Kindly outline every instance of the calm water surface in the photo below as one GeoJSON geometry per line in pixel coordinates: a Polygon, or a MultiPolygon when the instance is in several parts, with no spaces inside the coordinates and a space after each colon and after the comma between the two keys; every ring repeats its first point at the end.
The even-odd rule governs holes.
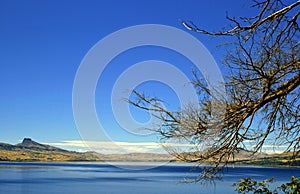
{"type": "MultiPolygon", "coordinates": [[[[227,194],[236,193],[230,185],[243,177],[251,177],[260,180],[267,178],[274,177],[277,185],[289,181],[291,175],[300,176],[300,169],[290,168],[273,168],[251,167],[242,167],[228,168],[228,171],[225,173],[222,181],[215,181],[215,183],[205,185],[193,184],[182,184],[178,182],[186,178],[191,178],[196,176],[197,172],[190,172],[192,166],[181,164],[171,164],[146,170],[130,170],[103,163],[22,163],[0,162],[0,193],[19,194],[38,194],[42,193],[49,194],[57,193],[66,194],[72,193],[95,194],[182,194],[186,193],[195,194],[206,194],[217,193],[227,194]]],[[[135,164],[124,164],[124,166],[129,165],[137,165],[135,164]]],[[[143,164],[147,166],[152,164],[143,164]]]]}

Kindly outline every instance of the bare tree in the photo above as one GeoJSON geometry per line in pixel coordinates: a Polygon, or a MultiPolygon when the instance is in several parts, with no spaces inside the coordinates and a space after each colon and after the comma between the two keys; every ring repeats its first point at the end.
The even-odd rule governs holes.
{"type": "Polygon", "coordinates": [[[173,148],[166,148],[169,152],[181,160],[195,163],[210,162],[214,165],[204,170],[194,182],[213,177],[219,173],[227,163],[233,159],[240,147],[255,152],[260,152],[264,144],[271,144],[275,147],[279,145],[286,145],[286,151],[292,151],[295,155],[299,155],[300,149],[300,105],[299,101],[300,67],[299,30],[298,21],[300,0],[288,5],[280,0],[267,0],[261,1],[253,0],[253,9],[258,9],[258,14],[253,17],[226,18],[232,23],[226,30],[215,33],[200,29],[192,22],[183,22],[184,26],[192,31],[213,36],[228,36],[232,44],[226,44],[228,52],[224,62],[230,71],[226,77],[226,99],[221,99],[215,95],[203,80],[195,73],[194,85],[199,93],[199,107],[189,106],[177,112],[171,112],[165,109],[157,98],[149,98],[137,91],[133,91],[138,100],[134,101],[128,100],[132,105],[146,110],[150,110],[163,122],[155,129],[164,141],[177,140],[188,142],[193,145],[190,149],[183,151],[173,148]],[[225,113],[222,118],[212,119],[212,99],[218,99],[219,106],[225,106],[225,113]],[[253,146],[248,146],[250,141],[253,146]]]}

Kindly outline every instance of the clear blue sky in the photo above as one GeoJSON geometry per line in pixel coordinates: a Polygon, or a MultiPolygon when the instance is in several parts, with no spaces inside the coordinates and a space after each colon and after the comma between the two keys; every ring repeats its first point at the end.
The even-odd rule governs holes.
{"type": "MultiPolygon", "coordinates": [[[[228,1],[219,0],[201,1],[197,0],[185,1],[170,0],[166,1],[158,0],[145,1],[87,0],[78,0],[74,1],[68,0],[0,0],[0,127],[0,142],[16,143],[25,137],[30,137],[38,141],[47,143],[60,142],[67,140],[81,140],[74,122],[72,110],[72,88],[77,69],[82,59],[92,46],[101,39],[113,32],[125,27],[141,24],[165,24],[187,31],[181,24],[179,20],[192,20],[204,29],[215,30],[222,28],[225,24],[226,10],[231,15],[237,15],[251,14],[245,1],[232,0],[228,1]]],[[[153,141],[153,137],[134,137],[122,131],[115,122],[111,113],[109,99],[114,80],[124,67],[118,69],[117,65],[110,66],[106,70],[102,81],[106,84],[100,87],[102,92],[96,94],[96,103],[99,108],[98,113],[105,126],[111,129],[111,134],[116,141],[142,142],[153,141]]],[[[143,48],[138,51],[133,50],[117,58],[113,63],[119,63],[126,61],[125,67],[142,60],[155,59],[168,61],[168,56],[173,54],[168,51],[162,52],[158,50],[152,52],[151,48],[143,48]]],[[[214,39],[202,35],[189,32],[201,41],[210,51],[219,63],[220,58],[224,53],[222,49],[218,48],[214,39]]],[[[183,67],[182,71],[188,73],[191,69],[189,65],[183,67]]],[[[186,61],[175,55],[175,61],[184,63],[186,61]]],[[[153,94],[158,94],[162,91],[154,89],[153,94]]]]}

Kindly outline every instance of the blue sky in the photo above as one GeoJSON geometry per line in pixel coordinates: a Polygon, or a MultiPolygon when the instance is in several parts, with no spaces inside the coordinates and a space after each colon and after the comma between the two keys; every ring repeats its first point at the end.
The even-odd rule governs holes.
{"type": "MultiPolygon", "coordinates": [[[[227,11],[231,15],[252,15],[245,1],[230,0],[226,1],[219,0],[201,1],[192,0],[188,1],[161,0],[141,1],[118,1],[114,0],[110,1],[56,0],[0,0],[0,110],[0,142],[17,143],[25,137],[30,137],[40,142],[49,143],[73,149],[80,147],[72,144],[63,144],[63,142],[77,142],[81,139],[73,118],[72,105],[72,92],[73,84],[77,70],[83,58],[92,46],[109,34],[126,27],[142,24],[162,24],[172,26],[183,30],[191,34],[201,41],[209,49],[221,68],[220,60],[224,53],[223,49],[217,47],[218,41],[213,38],[189,32],[181,25],[180,20],[192,20],[202,28],[213,30],[218,30],[226,24],[225,16],[227,11]]],[[[157,140],[155,136],[135,136],[121,129],[113,118],[109,100],[113,84],[120,74],[132,64],[145,60],[161,60],[174,63],[189,77],[193,65],[176,53],[152,47],[146,47],[139,49],[133,49],[123,53],[108,65],[98,84],[96,94],[96,105],[98,116],[114,141],[123,142],[152,142],[157,140]]],[[[176,103],[176,96],[169,88],[158,83],[143,84],[139,89],[148,90],[149,94],[160,95],[162,99],[167,98],[176,103]]],[[[137,119],[141,121],[147,120],[149,116],[135,110],[137,119]]]]}

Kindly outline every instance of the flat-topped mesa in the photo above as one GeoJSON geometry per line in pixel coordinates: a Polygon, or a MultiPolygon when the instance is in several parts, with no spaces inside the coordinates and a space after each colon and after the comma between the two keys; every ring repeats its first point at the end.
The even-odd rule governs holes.
{"type": "Polygon", "coordinates": [[[51,146],[46,144],[42,144],[32,140],[31,138],[24,138],[22,142],[23,143],[21,143],[14,145],[20,148],[32,149],[42,151],[40,150],[45,151],[56,151],[65,152],[69,152],[69,151],[59,148],[51,146]]]}
{"type": "Polygon", "coordinates": [[[24,147],[29,148],[46,148],[47,146],[36,142],[34,141],[30,138],[24,138],[22,142],[22,143],[17,144],[16,146],[24,147]]]}
{"type": "Polygon", "coordinates": [[[33,141],[32,142],[31,138],[24,138],[22,142],[22,144],[31,144],[33,141]]]}

